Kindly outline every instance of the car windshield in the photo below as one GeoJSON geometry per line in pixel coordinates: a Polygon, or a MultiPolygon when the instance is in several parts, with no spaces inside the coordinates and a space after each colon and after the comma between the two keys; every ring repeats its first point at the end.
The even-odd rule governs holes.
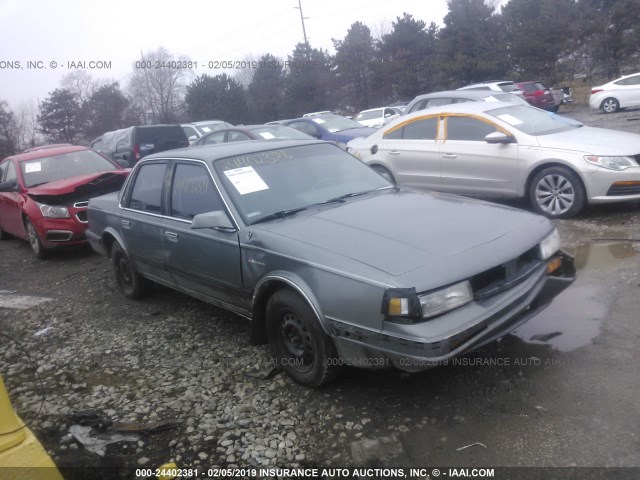
{"type": "Polygon", "coordinates": [[[93,150],[82,150],[73,152],[43,157],[27,161],[21,163],[21,168],[24,181],[26,187],[31,187],[55,181],[78,176],[97,173],[105,171],[110,171],[118,169],[115,165],[93,150]]]}
{"type": "Polygon", "coordinates": [[[310,120],[322,126],[328,130],[333,133],[340,131],[356,128],[361,128],[364,126],[353,120],[343,117],[336,115],[325,115],[320,117],[315,117],[310,120]]]}
{"type": "Polygon", "coordinates": [[[366,165],[332,144],[313,144],[264,151],[221,159],[214,162],[214,166],[233,202],[246,224],[252,224],[299,211],[319,204],[344,202],[346,198],[380,189],[394,188],[389,182],[366,165]]]}
{"type": "Polygon", "coordinates": [[[523,105],[529,105],[528,102],[521,97],[517,95],[509,93],[502,94],[498,93],[496,95],[492,95],[487,97],[485,97],[484,101],[491,102],[491,101],[496,102],[501,102],[518,104],[523,105]]]}
{"type": "Polygon", "coordinates": [[[367,111],[359,113],[356,117],[356,121],[365,120],[377,119],[381,117],[382,115],[382,110],[370,110],[372,111],[367,111]]]}
{"type": "Polygon", "coordinates": [[[282,139],[295,140],[299,139],[304,140],[304,139],[308,140],[312,138],[310,136],[291,127],[285,126],[264,126],[252,129],[253,132],[261,138],[269,140],[274,139],[282,139]]]}
{"type": "Polygon", "coordinates": [[[214,122],[216,123],[212,123],[204,125],[196,125],[196,127],[203,135],[223,129],[228,128],[230,125],[224,122],[214,122]]]}
{"type": "Polygon", "coordinates": [[[571,125],[554,115],[550,115],[545,111],[527,106],[521,105],[516,105],[487,111],[486,113],[507,123],[513,127],[527,134],[534,136],[546,135],[579,128],[577,125],[571,125]]]}

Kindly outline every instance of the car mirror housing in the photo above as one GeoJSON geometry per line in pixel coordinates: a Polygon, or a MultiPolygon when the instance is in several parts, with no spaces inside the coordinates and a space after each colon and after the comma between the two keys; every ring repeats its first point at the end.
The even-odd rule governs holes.
{"type": "Polygon", "coordinates": [[[510,136],[502,132],[493,132],[485,136],[485,142],[492,144],[504,144],[511,143],[515,140],[510,136]]]}
{"type": "Polygon", "coordinates": [[[199,229],[210,228],[224,230],[235,231],[236,229],[231,222],[226,214],[222,211],[215,211],[213,212],[208,212],[196,215],[192,219],[191,229],[199,229]]]}
{"type": "Polygon", "coordinates": [[[17,184],[16,180],[12,180],[0,183],[0,192],[18,192],[19,190],[18,184],[17,184]]]}
{"type": "Polygon", "coordinates": [[[119,159],[115,160],[118,165],[123,168],[130,168],[130,163],[126,160],[122,159],[119,159]]]}

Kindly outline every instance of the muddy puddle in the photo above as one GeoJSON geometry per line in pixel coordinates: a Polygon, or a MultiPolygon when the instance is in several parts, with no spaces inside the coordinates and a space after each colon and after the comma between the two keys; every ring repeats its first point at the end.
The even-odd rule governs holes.
{"type": "Polygon", "coordinates": [[[636,268],[634,263],[630,263],[630,259],[638,254],[637,245],[631,242],[617,241],[595,241],[577,245],[574,253],[578,279],[573,285],[558,296],[549,307],[512,333],[524,341],[533,344],[548,345],[561,352],[568,352],[590,344],[601,333],[602,323],[608,316],[608,306],[611,299],[607,294],[603,284],[599,282],[589,284],[589,271],[610,271],[636,268]]]}

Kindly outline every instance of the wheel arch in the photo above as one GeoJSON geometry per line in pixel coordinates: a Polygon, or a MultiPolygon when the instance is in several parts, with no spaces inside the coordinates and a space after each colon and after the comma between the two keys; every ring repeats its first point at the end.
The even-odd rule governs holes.
{"type": "Polygon", "coordinates": [[[588,203],[589,196],[586,183],[581,172],[576,169],[570,164],[568,164],[558,159],[549,159],[537,165],[528,172],[526,181],[524,184],[524,191],[522,193],[523,198],[528,199],[530,188],[534,177],[541,171],[547,168],[556,167],[566,168],[576,175],[579,179],[587,201],[588,203]]]}
{"type": "Polygon", "coordinates": [[[397,185],[397,180],[396,175],[393,170],[389,165],[380,161],[376,160],[371,160],[373,161],[368,161],[366,162],[369,167],[373,169],[375,169],[375,167],[381,168],[385,170],[390,174],[393,179],[393,180],[397,185]]]}
{"type": "Polygon", "coordinates": [[[102,234],[101,238],[101,242],[104,247],[107,258],[111,258],[111,252],[114,242],[118,242],[127,255],[129,255],[128,250],[120,234],[115,230],[111,228],[107,228],[102,234]]]}
{"type": "Polygon", "coordinates": [[[311,289],[303,279],[297,275],[290,272],[278,271],[280,272],[273,272],[261,279],[255,286],[252,303],[252,315],[250,335],[250,342],[253,346],[267,343],[266,321],[266,308],[269,300],[275,292],[287,288],[299,294],[303,299],[311,308],[322,329],[327,335],[331,336],[323,319],[322,311],[318,301],[311,289]]]}

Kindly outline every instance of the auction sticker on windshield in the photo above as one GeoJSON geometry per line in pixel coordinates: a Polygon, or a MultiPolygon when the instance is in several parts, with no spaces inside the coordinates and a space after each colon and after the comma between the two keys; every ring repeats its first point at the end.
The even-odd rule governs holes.
{"type": "Polygon", "coordinates": [[[249,166],[225,171],[224,172],[227,177],[239,193],[241,195],[269,189],[269,188],[253,167],[249,166]]]}
{"type": "Polygon", "coordinates": [[[29,173],[38,172],[42,171],[41,162],[30,162],[25,164],[25,173],[29,173]]]}

